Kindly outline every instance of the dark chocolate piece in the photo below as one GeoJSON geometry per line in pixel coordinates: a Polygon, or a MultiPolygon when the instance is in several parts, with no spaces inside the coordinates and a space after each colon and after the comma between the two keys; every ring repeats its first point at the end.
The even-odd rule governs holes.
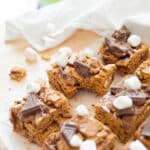
{"type": "Polygon", "coordinates": [[[150,137],[150,118],[147,120],[146,121],[144,124],[144,125],[141,135],[143,136],[150,137]]]}
{"type": "Polygon", "coordinates": [[[123,26],[122,26],[120,30],[116,30],[112,35],[112,37],[113,37],[117,40],[126,42],[131,33],[130,32],[125,25],[123,26]]]}
{"type": "Polygon", "coordinates": [[[132,49],[127,43],[121,44],[118,43],[113,40],[115,39],[108,37],[106,37],[105,40],[105,45],[107,46],[110,53],[118,58],[123,58],[121,59],[129,57],[132,50],[132,49]]]}
{"type": "Polygon", "coordinates": [[[64,138],[67,142],[69,144],[72,137],[76,134],[77,130],[77,125],[73,122],[66,122],[62,125],[61,130],[61,132],[64,138]]]}
{"type": "Polygon", "coordinates": [[[39,106],[41,106],[41,102],[38,97],[38,96],[32,93],[27,97],[27,99],[25,105],[23,106],[22,113],[22,117],[26,117],[30,115],[32,115],[37,112],[40,112],[41,111],[41,107],[39,106]]]}
{"type": "Polygon", "coordinates": [[[116,113],[119,118],[120,117],[125,116],[134,115],[135,113],[135,111],[133,107],[130,108],[119,110],[117,108],[116,113]]]}
{"type": "Polygon", "coordinates": [[[147,99],[146,97],[142,96],[133,96],[129,97],[132,99],[134,105],[140,106],[144,105],[147,99]]]}
{"type": "Polygon", "coordinates": [[[89,65],[88,65],[84,63],[79,61],[75,61],[74,63],[74,67],[79,74],[84,77],[88,77],[90,74],[90,69],[89,65]]]}
{"type": "Polygon", "coordinates": [[[115,86],[112,86],[110,89],[110,91],[112,95],[115,95],[119,93],[123,90],[123,88],[115,86]]]}

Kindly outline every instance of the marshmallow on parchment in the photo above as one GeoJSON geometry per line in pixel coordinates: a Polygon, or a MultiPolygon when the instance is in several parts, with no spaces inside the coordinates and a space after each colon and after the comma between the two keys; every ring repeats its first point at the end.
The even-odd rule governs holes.
{"type": "Polygon", "coordinates": [[[82,143],[80,147],[80,150],[97,150],[96,144],[95,141],[91,140],[87,140],[83,142],[82,143]]]}
{"type": "Polygon", "coordinates": [[[120,96],[116,98],[113,102],[114,107],[120,110],[123,109],[129,108],[132,107],[133,103],[130,97],[126,96],[120,96]]]}
{"type": "Polygon", "coordinates": [[[149,150],[138,140],[137,140],[133,142],[129,145],[129,149],[132,150],[149,150]]]}
{"type": "Polygon", "coordinates": [[[133,76],[130,77],[124,80],[124,87],[130,90],[136,90],[140,89],[142,85],[141,84],[140,80],[137,78],[139,77],[133,76]]]}
{"type": "Polygon", "coordinates": [[[89,112],[86,106],[84,105],[78,105],[76,109],[76,112],[78,116],[88,116],[89,114],[89,112]]]}
{"type": "Polygon", "coordinates": [[[131,35],[130,35],[127,41],[132,47],[136,47],[140,45],[141,41],[141,37],[137,35],[133,34],[131,35]]]}
{"type": "Polygon", "coordinates": [[[33,62],[37,60],[38,55],[36,51],[32,48],[29,47],[25,49],[24,54],[26,60],[30,62],[33,62]]]}
{"type": "Polygon", "coordinates": [[[38,93],[39,92],[41,87],[39,86],[41,85],[35,82],[30,82],[26,85],[26,89],[28,93],[38,93]]]}
{"type": "Polygon", "coordinates": [[[71,146],[76,147],[80,147],[81,143],[82,145],[82,140],[81,139],[78,135],[74,135],[71,140],[70,143],[71,146]]]}

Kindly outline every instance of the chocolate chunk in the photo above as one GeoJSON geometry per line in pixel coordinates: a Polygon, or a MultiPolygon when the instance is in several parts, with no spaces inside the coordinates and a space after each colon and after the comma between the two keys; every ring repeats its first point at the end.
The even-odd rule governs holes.
{"type": "Polygon", "coordinates": [[[65,82],[69,85],[74,86],[77,82],[77,80],[69,74],[66,73],[63,69],[64,68],[60,68],[60,73],[63,78],[64,80],[65,78],[65,82]]]}
{"type": "Polygon", "coordinates": [[[77,130],[77,125],[73,122],[66,122],[62,125],[61,130],[61,132],[64,138],[67,142],[69,144],[72,137],[76,134],[77,130]]]}
{"type": "Polygon", "coordinates": [[[41,106],[41,102],[38,97],[38,96],[32,93],[27,97],[27,99],[25,105],[23,106],[22,113],[22,117],[26,117],[30,115],[32,115],[37,112],[40,112],[41,111],[41,107],[39,106],[41,106]]]}
{"type": "Polygon", "coordinates": [[[150,86],[145,84],[143,86],[142,84],[142,88],[148,95],[149,93],[149,98],[150,96],[150,86]]]}
{"type": "Polygon", "coordinates": [[[131,33],[130,32],[127,28],[126,26],[122,26],[120,30],[116,30],[112,35],[112,37],[113,37],[117,40],[126,42],[131,33]]]}
{"type": "Polygon", "coordinates": [[[113,38],[107,38],[109,37],[105,38],[105,45],[107,46],[110,53],[118,58],[125,58],[129,57],[132,50],[132,49],[127,43],[121,44],[120,44],[116,42],[115,42],[113,38]]]}
{"type": "Polygon", "coordinates": [[[145,96],[133,96],[129,97],[132,99],[134,105],[139,106],[140,106],[144,105],[147,99],[145,96]]]}
{"type": "Polygon", "coordinates": [[[123,90],[123,88],[115,86],[112,86],[110,89],[110,91],[112,95],[115,95],[119,93],[123,90]]]}
{"type": "Polygon", "coordinates": [[[143,136],[150,137],[150,118],[145,122],[141,135],[143,136]]]}
{"type": "Polygon", "coordinates": [[[84,77],[88,77],[90,74],[90,69],[89,65],[88,65],[84,63],[79,61],[75,61],[74,63],[74,67],[79,74],[84,77]]]}
{"type": "Polygon", "coordinates": [[[135,111],[133,107],[130,108],[119,110],[117,108],[116,113],[119,118],[120,117],[125,116],[134,115],[135,113],[135,111]]]}

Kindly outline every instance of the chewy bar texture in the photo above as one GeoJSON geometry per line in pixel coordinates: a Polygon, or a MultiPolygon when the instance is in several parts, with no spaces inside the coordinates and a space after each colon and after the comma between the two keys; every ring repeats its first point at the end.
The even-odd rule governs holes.
{"type": "Polygon", "coordinates": [[[119,138],[122,143],[126,143],[134,134],[138,127],[150,114],[150,97],[149,86],[144,85],[144,86],[140,85],[140,80],[139,82],[138,78],[133,76],[134,77],[128,77],[125,81],[124,83],[119,86],[112,86],[109,93],[104,96],[99,102],[98,104],[94,105],[95,109],[95,118],[102,122],[110,128],[119,138]]]}
{"type": "Polygon", "coordinates": [[[112,63],[116,64],[118,70],[122,75],[126,74],[133,73],[140,64],[147,58],[148,54],[148,47],[145,43],[141,41],[141,38],[137,35],[132,35],[125,25],[120,30],[116,30],[110,37],[106,37],[105,40],[100,49],[100,53],[105,63],[109,64],[112,63]]]}
{"type": "Polygon", "coordinates": [[[54,65],[52,69],[47,71],[49,79],[49,81],[54,88],[64,93],[67,97],[71,97],[75,95],[79,89],[87,89],[87,90],[95,92],[101,95],[105,94],[110,86],[113,80],[114,75],[116,68],[116,67],[114,64],[106,65],[105,66],[101,64],[97,58],[93,58],[88,56],[85,56],[81,57],[76,57],[74,61],[70,63],[69,61],[64,67],[63,67],[59,65],[54,65]]]}
{"type": "Polygon", "coordinates": [[[138,77],[143,83],[150,84],[150,57],[149,60],[144,61],[137,69],[136,72],[136,74],[138,77]]]}
{"type": "Polygon", "coordinates": [[[135,135],[136,139],[140,140],[144,145],[145,143],[145,147],[146,145],[149,150],[150,148],[150,116],[138,129],[135,135]]]}
{"type": "Polygon", "coordinates": [[[43,150],[88,150],[86,149],[93,150],[113,150],[116,140],[116,136],[105,126],[100,122],[93,118],[81,117],[76,117],[72,119],[72,120],[64,122],[60,130],[60,131],[50,135],[49,137],[45,142],[43,146],[43,150]]]}
{"type": "Polygon", "coordinates": [[[37,145],[41,145],[48,135],[53,132],[59,129],[59,125],[65,120],[71,117],[71,109],[67,99],[59,92],[50,89],[45,87],[41,87],[40,91],[37,93],[31,93],[26,96],[22,101],[16,101],[13,105],[10,110],[10,121],[12,122],[14,131],[17,132],[28,139],[30,141],[39,144],[37,145]]]}

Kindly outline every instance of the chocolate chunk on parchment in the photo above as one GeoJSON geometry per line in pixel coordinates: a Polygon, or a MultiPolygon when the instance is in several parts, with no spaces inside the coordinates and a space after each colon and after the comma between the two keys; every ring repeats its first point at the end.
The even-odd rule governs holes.
{"type": "Polygon", "coordinates": [[[27,99],[25,105],[23,106],[22,113],[22,117],[26,117],[30,115],[32,115],[37,112],[40,112],[41,111],[41,107],[39,106],[41,106],[41,102],[38,97],[38,96],[32,93],[27,97],[27,99]]]}
{"type": "Polygon", "coordinates": [[[74,63],[74,67],[79,74],[84,77],[88,77],[90,74],[90,69],[89,65],[86,64],[80,61],[75,61],[74,63]]]}
{"type": "Polygon", "coordinates": [[[62,125],[61,129],[61,133],[66,141],[67,141],[68,145],[70,142],[70,141],[75,134],[76,134],[77,130],[77,125],[73,122],[66,122],[62,125]]]}
{"type": "Polygon", "coordinates": [[[143,136],[150,137],[150,118],[147,120],[146,121],[144,124],[144,125],[141,135],[143,136]]]}
{"type": "Polygon", "coordinates": [[[126,58],[130,56],[132,49],[127,43],[121,44],[118,43],[113,40],[115,39],[108,37],[106,37],[105,40],[105,44],[108,48],[109,52],[113,55],[119,58],[126,58]]]}
{"type": "Polygon", "coordinates": [[[131,33],[125,25],[121,27],[120,30],[116,30],[112,35],[112,37],[113,37],[117,40],[126,42],[131,33]]]}
{"type": "Polygon", "coordinates": [[[116,114],[118,117],[127,116],[134,115],[135,114],[135,110],[132,106],[131,108],[123,109],[119,110],[119,109],[116,110],[116,114]]]}
{"type": "Polygon", "coordinates": [[[114,95],[118,94],[119,93],[123,90],[123,88],[116,86],[112,86],[110,89],[111,94],[114,95]]]}

